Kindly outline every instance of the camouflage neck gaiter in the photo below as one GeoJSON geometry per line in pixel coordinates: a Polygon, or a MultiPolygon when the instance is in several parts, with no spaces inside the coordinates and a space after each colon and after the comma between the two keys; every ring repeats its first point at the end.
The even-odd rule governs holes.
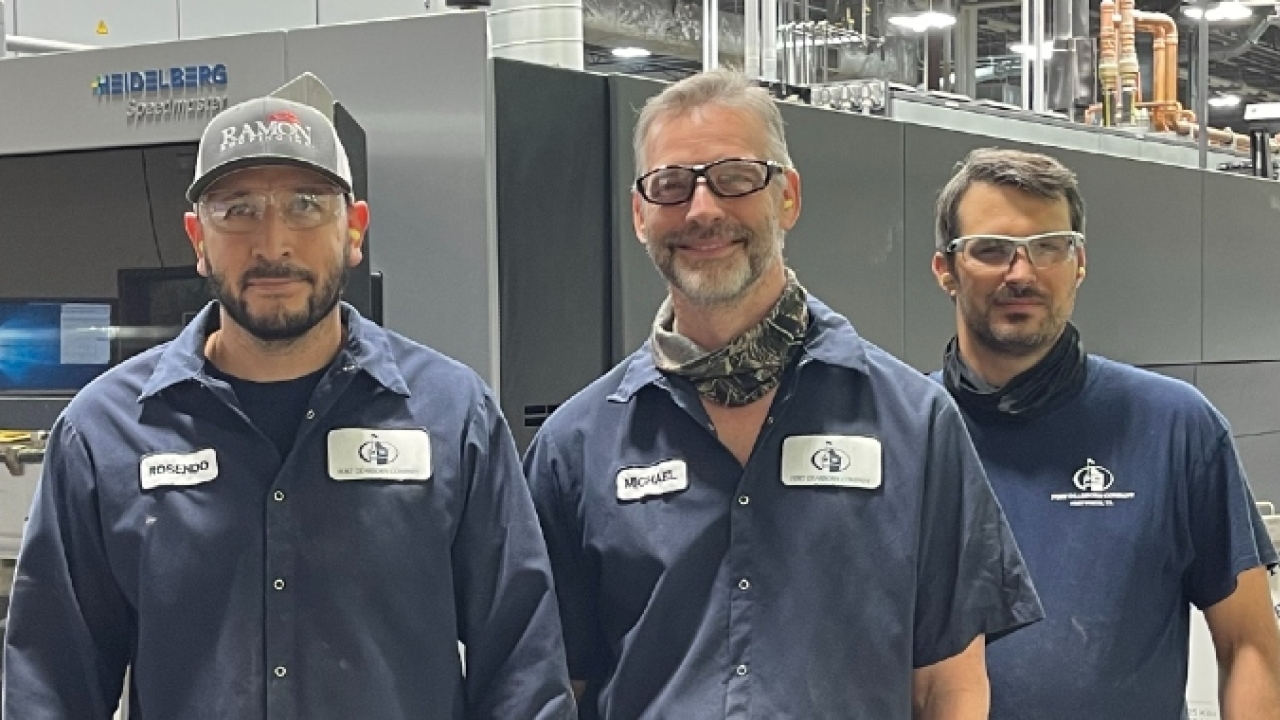
{"type": "Polygon", "coordinates": [[[787,285],[778,301],[767,316],[757,325],[747,330],[721,349],[711,352],[673,331],[674,315],[670,297],[664,300],[655,319],[651,337],[651,346],[656,367],[663,372],[682,376],[693,382],[702,397],[725,407],[745,406],[761,398],[778,385],[783,371],[800,346],[808,326],[807,294],[791,270],[787,269],[787,285]]]}

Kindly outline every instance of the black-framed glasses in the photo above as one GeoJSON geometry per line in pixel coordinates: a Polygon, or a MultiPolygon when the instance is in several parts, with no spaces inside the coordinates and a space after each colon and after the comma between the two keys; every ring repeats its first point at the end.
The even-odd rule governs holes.
{"type": "Polygon", "coordinates": [[[1033,266],[1039,269],[1045,269],[1074,258],[1076,247],[1084,245],[1085,239],[1083,233],[1072,231],[1056,231],[1021,238],[986,234],[963,236],[950,241],[945,248],[946,253],[963,253],[968,259],[992,268],[1008,268],[1012,263],[1019,247],[1025,248],[1028,257],[1033,266]]]}
{"type": "Polygon", "coordinates": [[[294,190],[280,189],[271,191],[233,190],[209,192],[198,201],[200,214],[222,233],[243,234],[259,231],[265,221],[267,207],[273,205],[287,228],[298,231],[315,229],[334,219],[346,202],[346,197],[338,187],[294,190]]]}
{"type": "Polygon", "coordinates": [[[764,189],[772,179],[786,171],[786,167],[774,161],[737,158],[728,158],[709,163],[689,166],[675,165],[659,167],[639,177],[636,181],[636,190],[647,202],[658,205],[679,205],[690,201],[696,189],[699,178],[704,179],[712,193],[721,198],[735,198],[749,195],[764,189]]]}

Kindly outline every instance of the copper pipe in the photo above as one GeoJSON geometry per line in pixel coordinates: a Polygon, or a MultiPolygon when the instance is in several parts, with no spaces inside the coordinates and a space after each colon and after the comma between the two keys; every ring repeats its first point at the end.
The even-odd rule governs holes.
{"type": "Polygon", "coordinates": [[[1119,37],[1119,68],[1121,99],[1122,104],[1121,115],[1125,123],[1132,123],[1134,104],[1138,96],[1138,76],[1140,71],[1136,53],[1134,18],[1134,0],[1119,0],[1118,7],[1120,12],[1119,37]]]}
{"type": "Polygon", "coordinates": [[[1098,67],[1102,96],[1102,125],[1107,126],[1114,124],[1114,116],[1118,83],[1118,58],[1116,32],[1116,9],[1115,0],[1101,0],[1100,5],[1099,61],[1098,67]]]}
{"type": "Polygon", "coordinates": [[[1084,124],[1089,125],[1093,125],[1094,121],[1098,114],[1103,108],[1103,103],[1095,103],[1090,105],[1085,109],[1083,119],[1084,124]]]}
{"type": "Polygon", "coordinates": [[[1176,23],[1168,14],[1133,10],[1136,31],[1153,34],[1153,63],[1152,102],[1172,102],[1177,100],[1177,52],[1178,40],[1176,23]]]}
{"type": "Polygon", "coordinates": [[[1184,112],[1179,103],[1175,101],[1165,101],[1159,102],[1154,101],[1137,103],[1137,107],[1150,110],[1150,127],[1156,131],[1174,131],[1177,122],[1184,112]]]}
{"type": "MultiPolygon", "coordinates": [[[[1248,152],[1250,148],[1248,135],[1239,135],[1228,129],[1207,128],[1206,132],[1210,142],[1248,152]]],[[[1187,135],[1194,139],[1197,135],[1199,128],[1192,114],[1190,121],[1183,119],[1176,121],[1174,130],[1182,135],[1187,135]]]]}

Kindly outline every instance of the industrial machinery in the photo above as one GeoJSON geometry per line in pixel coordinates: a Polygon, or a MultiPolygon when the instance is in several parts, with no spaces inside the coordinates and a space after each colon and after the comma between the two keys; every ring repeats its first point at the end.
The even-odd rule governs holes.
{"type": "Polygon", "coordinates": [[[1253,175],[1271,180],[1276,169],[1271,149],[1275,143],[1275,135],[1280,129],[1280,103],[1254,103],[1245,107],[1244,120],[1249,126],[1250,157],[1253,175]]]}

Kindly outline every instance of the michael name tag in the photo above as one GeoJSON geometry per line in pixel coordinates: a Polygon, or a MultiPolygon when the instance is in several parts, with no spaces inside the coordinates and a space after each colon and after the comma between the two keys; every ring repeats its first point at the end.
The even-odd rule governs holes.
{"type": "Polygon", "coordinates": [[[330,478],[340,481],[371,480],[425,481],[431,478],[431,451],[428,433],[425,429],[385,429],[344,428],[331,430],[327,436],[328,466],[330,478]]]}
{"type": "Polygon", "coordinates": [[[152,490],[160,487],[193,486],[214,480],[218,475],[217,455],[213,448],[187,453],[158,453],[145,456],[140,461],[140,480],[143,490],[152,490]]]}
{"type": "Polygon", "coordinates": [[[881,487],[881,444],[877,439],[869,437],[812,435],[787,437],[783,443],[781,477],[783,484],[791,486],[823,486],[872,489],[881,487]]]}
{"type": "Polygon", "coordinates": [[[651,466],[621,469],[616,477],[617,491],[617,499],[624,501],[632,501],[654,496],[658,496],[685,490],[688,486],[687,467],[684,460],[672,459],[651,466]]]}

